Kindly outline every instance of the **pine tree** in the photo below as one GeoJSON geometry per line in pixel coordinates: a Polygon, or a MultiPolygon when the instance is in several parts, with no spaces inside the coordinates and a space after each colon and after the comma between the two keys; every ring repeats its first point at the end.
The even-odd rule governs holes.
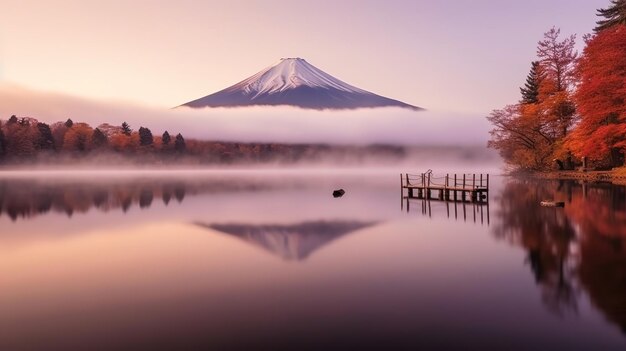
{"type": "Polygon", "coordinates": [[[103,147],[108,144],[108,139],[106,135],[98,128],[96,128],[93,133],[92,136],[92,144],[95,149],[97,149],[103,147]]]}
{"type": "Polygon", "coordinates": [[[539,102],[539,90],[541,79],[539,69],[540,71],[540,64],[537,60],[531,63],[531,69],[528,75],[524,86],[520,88],[522,96],[520,103],[525,104],[534,104],[539,102]]]}
{"type": "Polygon", "coordinates": [[[65,126],[69,129],[70,127],[71,129],[74,123],[71,119],[67,118],[69,119],[65,122],[65,126]]]}
{"type": "Polygon", "coordinates": [[[9,118],[8,123],[9,124],[14,124],[18,122],[18,120],[16,116],[17,115],[13,115],[9,118]]]}
{"type": "Polygon", "coordinates": [[[139,129],[140,145],[145,146],[152,145],[153,143],[153,136],[149,128],[140,127],[139,129]]]}
{"type": "Polygon", "coordinates": [[[36,141],[36,147],[40,150],[54,150],[55,147],[54,140],[51,130],[48,124],[39,122],[37,124],[37,128],[39,135],[36,141]]]}
{"type": "Polygon", "coordinates": [[[169,145],[170,141],[171,141],[171,137],[167,130],[165,131],[162,136],[162,144],[165,145],[169,145]]]}
{"type": "Polygon", "coordinates": [[[597,26],[593,31],[598,32],[607,29],[616,25],[622,24],[622,25],[626,24],[626,0],[611,0],[611,4],[608,8],[602,9],[598,9],[597,16],[606,18],[596,22],[597,26]]]}
{"type": "Polygon", "coordinates": [[[122,130],[122,133],[128,136],[130,136],[132,131],[129,124],[127,122],[123,122],[121,126],[122,130]]]}
{"type": "Polygon", "coordinates": [[[184,139],[182,135],[180,133],[176,135],[175,140],[174,147],[176,151],[180,153],[184,152],[186,148],[186,144],[184,139]]]}

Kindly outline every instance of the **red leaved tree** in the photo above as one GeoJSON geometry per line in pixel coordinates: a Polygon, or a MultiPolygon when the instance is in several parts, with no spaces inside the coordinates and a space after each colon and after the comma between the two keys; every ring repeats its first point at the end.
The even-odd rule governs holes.
{"type": "Polygon", "coordinates": [[[576,129],[568,139],[568,144],[577,156],[585,156],[610,166],[616,166],[624,163],[624,152],[626,148],[626,25],[617,25],[586,38],[587,45],[578,63],[577,70],[580,81],[575,97],[578,109],[581,115],[581,120],[576,129]]]}

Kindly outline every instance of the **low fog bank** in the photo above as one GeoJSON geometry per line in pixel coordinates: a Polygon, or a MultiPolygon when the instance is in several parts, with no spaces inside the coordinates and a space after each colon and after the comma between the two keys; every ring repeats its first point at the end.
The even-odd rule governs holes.
{"type": "Polygon", "coordinates": [[[451,173],[481,173],[502,174],[504,169],[501,159],[495,151],[476,146],[393,146],[341,146],[329,147],[313,145],[304,153],[296,152],[289,147],[278,152],[268,159],[261,159],[242,154],[225,161],[221,160],[224,154],[186,155],[161,157],[156,155],[107,153],[92,152],[82,155],[47,153],[29,159],[3,162],[0,166],[0,178],[47,177],[114,177],[118,175],[123,178],[130,176],[180,177],[222,174],[229,174],[257,172],[264,174],[312,174],[343,173],[347,174],[396,173],[421,173],[430,169],[439,174],[451,173]]]}
{"type": "Polygon", "coordinates": [[[6,119],[13,114],[23,117],[31,117],[49,123],[71,119],[75,122],[85,122],[95,127],[102,123],[118,125],[125,121],[134,129],[144,126],[150,128],[156,136],[166,130],[172,133],[181,133],[187,138],[224,141],[293,143],[324,143],[350,145],[386,144],[399,145],[464,145],[485,146],[488,136],[489,125],[483,116],[431,111],[417,112],[399,108],[388,108],[330,111],[305,110],[291,107],[265,107],[204,109],[196,110],[185,108],[148,108],[121,102],[115,103],[97,102],[61,94],[35,91],[14,85],[2,84],[0,88],[0,119],[6,119]]]}

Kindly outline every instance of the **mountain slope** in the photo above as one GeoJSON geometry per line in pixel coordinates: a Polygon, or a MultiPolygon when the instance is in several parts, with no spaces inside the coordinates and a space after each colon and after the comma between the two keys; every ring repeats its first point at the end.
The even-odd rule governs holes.
{"type": "Polygon", "coordinates": [[[263,105],[288,105],[312,109],[351,109],[395,106],[417,110],[421,110],[421,108],[396,100],[381,96],[350,85],[322,71],[300,58],[287,58],[230,87],[215,93],[181,105],[194,108],[211,107],[229,107],[263,105]]]}

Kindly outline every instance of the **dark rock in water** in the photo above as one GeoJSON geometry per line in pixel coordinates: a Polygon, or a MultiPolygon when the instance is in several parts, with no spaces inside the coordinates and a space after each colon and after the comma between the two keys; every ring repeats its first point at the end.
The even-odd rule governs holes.
{"type": "Polygon", "coordinates": [[[345,193],[346,192],[342,189],[337,190],[333,191],[333,197],[336,198],[342,197],[345,193]]]}

